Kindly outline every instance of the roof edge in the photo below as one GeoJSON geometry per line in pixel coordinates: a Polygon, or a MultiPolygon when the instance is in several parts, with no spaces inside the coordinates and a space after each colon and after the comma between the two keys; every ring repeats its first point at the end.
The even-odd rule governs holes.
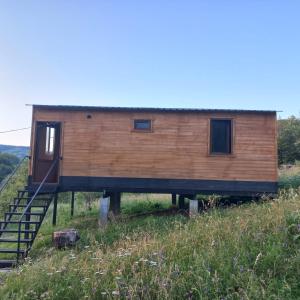
{"type": "Polygon", "coordinates": [[[156,107],[158,108],[148,107],[121,107],[99,106],[83,106],[61,105],[50,105],[32,104],[33,108],[49,110],[53,110],[86,111],[93,111],[116,112],[176,112],[181,113],[179,112],[185,113],[183,112],[190,113],[214,113],[212,112],[219,113],[248,113],[269,114],[275,114],[278,112],[274,110],[257,110],[235,109],[219,109],[185,108],[162,108],[156,107]]]}

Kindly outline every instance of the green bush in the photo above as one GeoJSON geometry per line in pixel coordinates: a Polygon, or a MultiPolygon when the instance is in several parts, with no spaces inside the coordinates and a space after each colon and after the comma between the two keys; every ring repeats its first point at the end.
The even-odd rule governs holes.
{"type": "Polygon", "coordinates": [[[0,153],[0,184],[5,177],[11,173],[19,161],[18,157],[14,155],[5,153],[0,153]]]}
{"type": "Polygon", "coordinates": [[[293,176],[284,176],[279,179],[279,188],[296,188],[300,187],[300,175],[295,175],[293,176]]]}
{"type": "Polygon", "coordinates": [[[300,119],[292,115],[290,118],[278,120],[278,154],[279,164],[295,163],[296,160],[300,160],[300,119]]]}

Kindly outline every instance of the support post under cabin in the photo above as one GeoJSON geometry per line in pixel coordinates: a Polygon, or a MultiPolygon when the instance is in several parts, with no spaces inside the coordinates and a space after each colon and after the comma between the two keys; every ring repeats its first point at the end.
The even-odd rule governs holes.
{"type": "Polygon", "coordinates": [[[199,203],[195,196],[194,198],[189,200],[189,215],[190,217],[194,217],[198,215],[198,209],[199,203]]]}
{"type": "Polygon", "coordinates": [[[179,195],[179,209],[184,209],[185,203],[185,197],[183,195],[179,195]]]}
{"type": "Polygon", "coordinates": [[[108,195],[104,193],[102,197],[100,197],[99,202],[99,222],[98,220],[99,227],[104,227],[107,225],[108,221],[108,216],[110,203],[110,199],[109,195],[108,195]]]}
{"type": "Polygon", "coordinates": [[[175,206],[176,206],[177,202],[177,195],[176,194],[172,194],[172,205],[175,206]]]}
{"type": "Polygon", "coordinates": [[[71,217],[75,216],[74,215],[74,205],[75,197],[75,193],[76,192],[72,191],[71,198],[71,217]]]}
{"type": "Polygon", "coordinates": [[[116,215],[120,214],[121,195],[121,193],[116,191],[110,193],[110,206],[109,210],[112,211],[113,214],[116,215]]]}
{"type": "Polygon", "coordinates": [[[57,217],[57,207],[58,193],[55,193],[53,201],[53,212],[52,225],[54,226],[56,225],[57,217]]]}

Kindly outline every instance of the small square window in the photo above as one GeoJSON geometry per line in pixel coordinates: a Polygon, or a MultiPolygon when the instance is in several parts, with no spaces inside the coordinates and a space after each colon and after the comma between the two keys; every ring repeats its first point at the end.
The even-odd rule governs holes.
{"type": "Polygon", "coordinates": [[[134,130],[139,131],[151,131],[152,127],[151,120],[147,119],[135,119],[134,122],[134,130]]]}
{"type": "Polygon", "coordinates": [[[213,119],[210,123],[210,153],[213,154],[231,154],[232,152],[232,120],[220,119],[213,119]]]}

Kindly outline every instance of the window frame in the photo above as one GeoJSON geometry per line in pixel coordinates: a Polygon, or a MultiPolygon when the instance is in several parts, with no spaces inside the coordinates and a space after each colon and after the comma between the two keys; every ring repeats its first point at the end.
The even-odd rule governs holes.
{"type": "Polygon", "coordinates": [[[133,119],[132,120],[132,132],[134,132],[149,133],[153,132],[153,119],[149,118],[135,118],[133,119]],[[135,127],[135,125],[137,121],[145,121],[150,122],[150,128],[143,129],[139,129],[135,127]]]}
{"type": "Polygon", "coordinates": [[[213,117],[208,120],[208,155],[211,156],[220,156],[231,157],[235,156],[234,148],[235,144],[235,120],[234,118],[222,117],[213,117]],[[218,152],[212,152],[212,129],[211,127],[212,121],[229,121],[231,122],[230,141],[230,153],[218,152]]]}

